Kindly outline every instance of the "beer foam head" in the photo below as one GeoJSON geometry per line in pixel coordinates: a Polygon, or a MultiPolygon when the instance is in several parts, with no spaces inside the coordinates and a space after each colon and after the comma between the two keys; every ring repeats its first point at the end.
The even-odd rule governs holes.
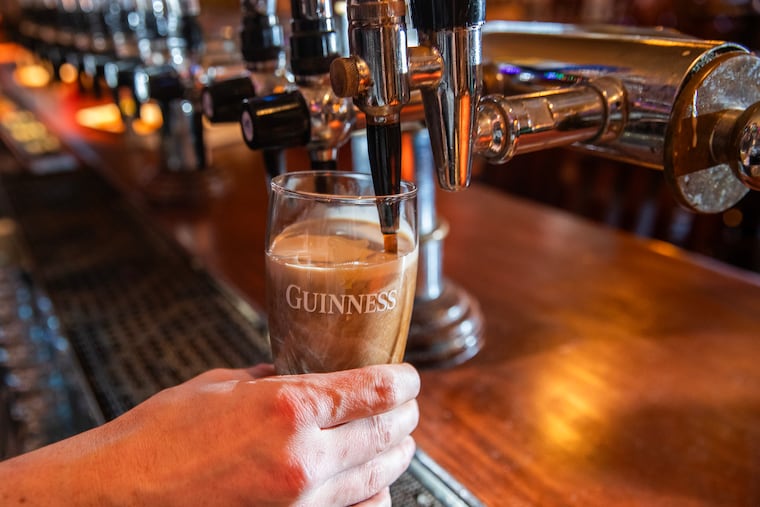
{"type": "Polygon", "coordinates": [[[321,263],[342,264],[357,261],[367,261],[375,252],[369,248],[369,239],[355,239],[337,236],[309,235],[294,236],[278,237],[273,243],[271,249],[272,254],[281,257],[293,259],[300,263],[321,263]]]}

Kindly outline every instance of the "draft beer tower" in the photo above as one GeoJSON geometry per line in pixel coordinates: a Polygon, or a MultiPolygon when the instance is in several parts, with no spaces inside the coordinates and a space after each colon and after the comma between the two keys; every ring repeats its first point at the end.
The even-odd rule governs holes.
{"type": "MultiPolygon", "coordinates": [[[[420,90],[439,186],[455,192],[469,185],[473,154],[501,164],[518,154],[560,146],[568,146],[644,166],[662,169],[678,200],[690,210],[715,213],[733,206],[751,188],[760,190],[760,60],[736,44],[698,40],[673,32],[612,27],[589,29],[577,26],[484,22],[485,2],[478,0],[410,0],[411,17],[419,35],[420,46],[406,48],[405,5],[400,1],[351,0],[348,5],[350,56],[332,63],[332,85],[339,96],[350,96],[366,117],[370,162],[378,191],[394,192],[400,158],[399,123],[410,100],[410,90],[420,90]],[[534,74],[533,93],[510,94],[508,81],[534,74]],[[495,84],[495,93],[483,94],[483,83],[495,84]]],[[[420,224],[421,250],[419,287],[408,348],[410,360],[422,366],[443,366],[465,361],[482,346],[483,322],[475,301],[443,277],[440,269],[445,225],[435,217],[434,198],[424,167],[417,167],[417,180],[420,186],[420,216],[430,227],[420,224]]],[[[392,210],[383,217],[385,228],[393,227],[392,210]]]]}

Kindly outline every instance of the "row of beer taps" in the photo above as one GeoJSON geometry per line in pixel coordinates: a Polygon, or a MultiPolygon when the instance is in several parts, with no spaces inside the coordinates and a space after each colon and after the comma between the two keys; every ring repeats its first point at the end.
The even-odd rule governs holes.
{"type": "MultiPolygon", "coordinates": [[[[451,364],[470,358],[482,345],[483,324],[477,303],[442,274],[442,243],[447,226],[435,213],[434,179],[442,189],[455,191],[468,187],[475,154],[500,164],[519,154],[564,145],[645,166],[663,169],[677,199],[689,209],[716,213],[734,205],[751,189],[760,189],[760,59],[737,44],[695,39],[669,30],[498,22],[485,22],[485,0],[354,0],[333,4],[333,0],[292,0],[288,30],[281,24],[275,0],[242,0],[237,49],[210,54],[199,24],[200,8],[197,0],[20,0],[16,37],[55,68],[68,61],[96,81],[102,77],[115,97],[127,89],[138,102],[157,101],[163,113],[162,146],[165,169],[182,173],[209,168],[202,116],[212,123],[239,122],[244,142],[252,149],[262,150],[268,178],[285,170],[281,151],[298,145],[308,148],[313,168],[335,168],[338,149],[350,140],[365,143],[367,157],[354,159],[372,173],[377,194],[399,193],[402,159],[402,131],[414,133],[415,177],[420,187],[420,277],[408,350],[417,364],[451,364]]],[[[379,208],[383,232],[393,233],[398,226],[393,207],[379,208]]]]}

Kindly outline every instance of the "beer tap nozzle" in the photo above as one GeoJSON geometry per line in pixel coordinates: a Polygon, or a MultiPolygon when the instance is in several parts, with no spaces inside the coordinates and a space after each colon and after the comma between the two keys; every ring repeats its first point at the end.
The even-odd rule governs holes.
{"type": "Polygon", "coordinates": [[[294,85],[277,93],[247,98],[243,103],[243,109],[240,117],[243,136],[246,143],[251,149],[283,149],[295,146],[305,146],[309,150],[312,168],[337,168],[337,150],[348,138],[354,123],[354,112],[349,101],[334,94],[329,84],[329,71],[331,62],[339,56],[338,38],[335,28],[331,0],[294,0],[291,5],[292,13],[290,44],[290,67],[293,73],[294,85]]]}
{"type": "Polygon", "coordinates": [[[429,131],[440,186],[447,190],[460,190],[469,185],[473,150],[473,141],[476,132],[478,104],[482,88],[482,70],[481,29],[485,16],[485,0],[411,0],[410,6],[414,25],[417,30],[421,46],[425,46],[438,53],[443,63],[441,79],[435,85],[421,88],[427,126],[429,131]]]}
{"type": "MultiPolygon", "coordinates": [[[[366,119],[368,148],[375,192],[380,196],[400,193],[401,147],[400,111],[410,100],[409,64],[407,55],[406,6],[402,0],[350,0],[348,4],[348,35],[351,57],[335,59],[330,70],[332,87],[339,96],[353,97],[354,104],[364,113],[366,119]]],[[[382,232],[392,239],[398,228],[397,212],[390,203],[381,203],[379,209],[382,232]]],[[[393,248],[390,242],[387,247],[393,248]]]]}

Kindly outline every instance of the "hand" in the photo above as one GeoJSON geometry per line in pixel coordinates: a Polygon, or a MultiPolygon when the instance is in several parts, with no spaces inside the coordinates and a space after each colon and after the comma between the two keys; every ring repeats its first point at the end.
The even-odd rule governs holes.
{"type": "Polygon", "coordinates": [[[83,434],[0,464],[0,504],[11,505],[23,496],[28,506],[65,494],[64,503],[100,505],[290,505],[313,506],[338,505],[391,505],[387,487],[406,470],[415,449],[410,435],[419,420],[416,399],[419,389],[419,376],[410,365],[383,365],[333,373],[275,377],[269,364],[246,370],[212,370],[176,387],[162,391],[114,421],[83,434]]]}

